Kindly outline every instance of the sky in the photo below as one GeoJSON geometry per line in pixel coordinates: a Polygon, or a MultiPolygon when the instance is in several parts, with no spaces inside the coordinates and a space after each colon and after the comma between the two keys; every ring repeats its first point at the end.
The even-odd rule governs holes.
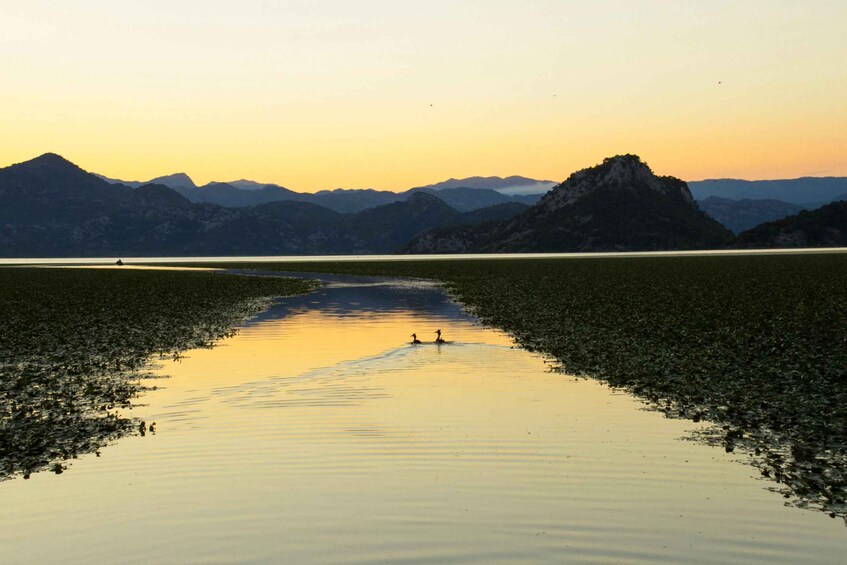
{"type": "Polygon", "coordinates": [[[342,187],[399,190],[455,177],[522,175],[556,182],[611,155],[636,152],[657,172],[690,180],[728,177],[754,179],[847,175],[847,43],[844,39],[847,1],[715,0],[652,0],[390,1],[150,0],[0,1],[0,167],[27,160],[49,151],[59,153],[87,170],[128,181],[183,171],[199,183],[245,178],[305,191],[342,187]]]}

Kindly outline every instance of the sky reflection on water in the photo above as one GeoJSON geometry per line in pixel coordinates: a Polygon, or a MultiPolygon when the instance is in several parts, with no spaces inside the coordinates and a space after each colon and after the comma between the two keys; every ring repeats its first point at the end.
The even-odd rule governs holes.
{"type": "Polygon", "coordinates": [[[0,484],[0,545],[8,562],[294,562],[298,563],[419,562],[837,562],[847,545],[844,525],[819,513],[789,508],[731,454],[680,439],[699,425],[666,419],[642,408],[638,401],[593,382],[551,372],[545,358],[513,347],[510,337],[482,327],[430,283],[386,284],[380,280],[331,277],[317,293],[285,299],[245,324],[239,335],[212,349],[191,351],[181,362],[164,362],[157,372],[172,378],[155,382],[163,387],[146,395],[134,414],[158,425],[156,434],[125,439],[102,451],[102,458],[82,457],[61,477],[45,473],[0,484]],[[432,342],[439,328],[453,344],[411,346],[409,333],[432,342]]]}

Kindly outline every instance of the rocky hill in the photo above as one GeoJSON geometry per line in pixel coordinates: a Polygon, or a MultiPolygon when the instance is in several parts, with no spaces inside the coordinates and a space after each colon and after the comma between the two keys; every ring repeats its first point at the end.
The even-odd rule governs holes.
{"type": "Polygon", "coordinates": [[[658,177],[636,155],[623,155],[607,159],[600,165],[573,173],[568,179],[545,195],[539,203],[514,218],[479,226],[437,230],[425,233],[411,241],[403,250],[412,253],[512,252],[619,251],[720,248],[732,244],[732,234],[698,208],[684,182],[673,177],[658,177]]]}

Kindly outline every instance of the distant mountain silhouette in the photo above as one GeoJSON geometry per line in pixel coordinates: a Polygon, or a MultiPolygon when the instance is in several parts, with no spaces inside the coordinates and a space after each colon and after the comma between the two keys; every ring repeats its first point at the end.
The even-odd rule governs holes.
{"type": "Polygon", "coordinates": [[[283,200],[304,201],[299,193],[274,185],[267,185],[261,188],[248,190],[239,189],[227,183],[220,183],[215,182],[199,187],[171,187],[190,201],[196,203],[207,203],[229,208],[237,208],[248,207],[283,200]]]}
{"type": "Polygon", "coordinates": [[[710,216],[735,233],[747,230],[762,223],[777,220],[800,212],[804,207],[799,205],[777,200],[753,200],[749,199],[737,200],[727,199],[713,196],[698,202],[701,209],[710,216]]]}
{"type": "Polygon", "coordinates": [[[806,177],[796,179],[751,181],[735,179],[716,179],[692,182],[688,183],[692,195],[699,201],[712,196],[735,200],[749,199],[756,200],[778,200],[810,208],[814,208],[841,198],[847,193],[847,177],[806,177]]]}
{"type": "Polygon", "coordinates": [[[470,211],[478,208],[516,201],[511,197],[503,194],[491,189],[460,187],[437,190],[430,188],[420,188],[412,189],[406,194],[411,195],[424,193],[434,195],[456,209],[462,211],[470,211]]]}
{"type": "Polygon", "coordinates": [[[98,178],[112,184],[117,184],[133,188],[137,188],[149,184],[158,184],[166,186],[170,188],[198,188],[193,181],[186,173],[176,173],[168,175],[162,176],[146,181],[127,181],[110,178],[103,175],[95,174],[98,178]]]}
{"type": "MultiPolygon", "coordinates": [[[[97,175],[102,179],[114,184],[137,188],[146,184],[162,184],[178,191],[191,201],[217,204],[226,207],[247,207],[280,200],[291,200],[314,203],[343,213],[352,213],[406,199],[411,194],[421,191],[433,193],[459,211],[468,211],[504,202],[518,202],[529,205],[536,204],[546,192],[556,184],[552,181],[538,180],[520,176],[500,177],[472,177],[448,180],[399,192],[383,191],[368,189],[345,189],[325,190],[314,193],[299,193],[273,183],[264,183],[243,179],[221,183],[217,181],[198,188],[186,173],[176,173],[145,181],[124,181],[97,175]],[[225,184],[235,190],[220,187],[225,184]],[[261,196],[250,194],[261,191],[261,196]]],[[[712,196],[728,200],[777,200],[809,209],[847,197],[847,177],[806,177],[797,179],[754,181],[735,179],[712,179],[687,183],[691,193],[697,201],[703,201],[712,196]]],[[[743,215],[750,214],[751,221],[755,214],[752,209],[756,204],[738,205],[739,210],[749,208],[748,212],[738,211],[743,215]]],[[[741,224],[733,223],[733,229],[746,229],[747,225],[743,219],[741,224]]],[[[773,219],[763,211],[763,221],[773,219]]],[[[704,209],[717,210],[714,206],[707,205],[704,209]]]]}
{"type": "MultiPolygon", "coordinates": [[[[183,174],[164,176],[163,181],[183,185],[175,188],[156,183],[133,187],[106,181],[55,154],[49,153],[32,160],[0,169],[0,257],[196,255],[317,254],[415,252],[504,252],[634,250],[722,248],[733,244],[732,234],[698,208],[685,183],[677,178],[656,176],[636,155],[625,155],[606,159],[601,165],[576,172],[530,207],[492,189],[460,187],[411,189],[405,193],[367,190],[336,190],[304,195],[273,184],[241,190],[226,182],[197,187],[183,174]],[[338,207],[342,212],[322,206],[321,202],[338,207]],[[223,208],[216,202],[237,204],[223,208]]],[[[744,247],[844,245],[846,202],[837,202],[815,210],[760,225],[741,233],[734,244],[744,247]]],[[[779,201],[727,200],[712,197],[699,204],[736,229],[764,217],[785,213],[798,205],[779,201]]]]}
{"type": "Polygon", "coordinates": [[[543,196],[539,191],[546,191],[553,183],[520,177],[475,177],[460,180],[454,179],[426,187],[415,188],[402,192],[381,191],[370,189],[346,189],[324,190],[314,193],[299,193],[272,183],[261,183],[244,179],[225,183],[215,182],[199,187],[183,172],[142,182],[136,181],[122,181],[101,176],[100,178],[114,184],[120,184],[134,188],[149,184],[161,184],[174,189],[192,202],[216,204],[220,206],[233,208],[246,207],[277,201],[288,200],[313,203],[343,213],[353,213],[407,199],[413,194],[423,191],[436,194],[451,206],[461,211],[469,211],[507,202],[518,202],[532,205],[543,196]],[[491,187],[501,187],[505,190],[521,186],[536,192],[529,194],[504,194],[491,187]],[[452,186],[466,181],[473,186],[452,186]]]}
{"type": "Polygon", "coordinates": [[[187,174],[183,173],[177,173],[155,178],[144,184],[158,184],[170,187],[171,188],[197,188],[197,186],[187,174]]]}
{"type": "Polygon", "coordinates": [[[334,190],[325,190],[312,194],[301,193],[301,197],[316,204],[344,213],[354,213],[378,206],[382,206],[405,199],[406,195],[387,191],[379,191],[371,189],[336,189],[334,190]]]}
{"type": "Polygon", "coordinates": [[[847,246],[847,201],[837,201],[811,211],[803,211],[798,214],[779,220],[762,224],[738,235],[736,246],[744,248],[769,248],[778,247],[782,248],[801,247],[840,247],[847,246]]]}
{"type": "Polygon", "coordinates": [[[224,182],[223,184],[228,184],[238,189],[243,190],[259,190],[267,186],[279,186],[272,183],[262,183],[250,180],[244,179],[239,180],[231,181],[224,182]]]}
{"type": "MultiPolygon", "coordinates": [[[[134,188],[110,183],[54,154],[47,154],[30,161],[0,169],[0,257],[86,256],[213,255],[370,253],[395,251],[414,235],[428,229],[507,217],[526,209],[520,204],[500,205],[463,214],[430,194],[414,194],[407,200],[373,208],[354,214],[340,213],[312,203],[287,200],[269,202],[247,208],[226,208],[212,204],[193,202],[172,188],[157,183],[134,188]]],[[[201,188],[185,187],[178,189],[191,195],[203,190],[225,195],[237,190],[229,185],[220,183],[201,188]]],[[[251,193],[260,198],[267,187],[251,193]]],[[[286,189],[270,187],[275,191],[286,189]]]]}
{"type": "Polygon", "coordinates": [[[539,203],[514,218],[482,225],[430,231],[412,240],[403,250],[414,253],[515,252],[597,251],[618,250],[693,249],[724,247],[733,241],[732,234],[698,209],[684,181],[671,177],[657,177],[636,155],[623,155],[607,159],[600,165],[574,173],[564,182],[545,195],[539,203]]]}
{"type": "Polygon", "coordinates": [[[553,181],[533,179],[521,176],[497,177],[483,177],[475,176],[461,179],[452,178],[441,182],[416,188],[429,189],[439,191],[450,189],[463,188],[496,190],[505,194],[544,194],[557,184],[553,181]]]}

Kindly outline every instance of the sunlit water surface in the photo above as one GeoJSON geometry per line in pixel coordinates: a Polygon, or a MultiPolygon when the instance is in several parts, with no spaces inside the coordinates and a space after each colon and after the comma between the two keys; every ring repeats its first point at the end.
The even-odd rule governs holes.
{"type": "Polygon", "coordinates": [[[95,456],[81,457],[62,475],[42,473],[0,484],[0,560],[5,563],[283,562],[290,563],[596,562],[601,563],[841,562],[847,545],[847,528],[821,513],[790,508],[733,455],[683,439],[699,424],[665,419],[630,397],[596,383],[552,372],[544,358],[514,347],[508,335],[479,326],[433,285],[336,277],[316,294],[282,300],[214,349],[191,351],[183,361],[163,363],[156,371],[170,379],[150,381],[161,388],[145,395],[133,414],[156,424],[156,433],[123,439],[95,456]],[[411,332],[430,342],[440,327],[451,344],[409,346],[411,332]]]}
{"type": "MultiPolygon", "coordinates": [[[[176,256],[154,257],[121,257],[124,265],[199,263],[238,263],[321,262],[411,261],[499,259],[525,260],[530,259],[609,258],[665,257],[682,256],[778,255],[847,253],[847,248],[819,248],[734,249],[696,250],[679,251],[603,252],[534,253],[439,254],[345,255],[248,256],[204,256],[186,257],[176,256]]],[[[118,257],[76,257],[54,258],[39,257],[35,258],[0,258],[0,266],[7,265],[113,265],[118,257]]]]}

